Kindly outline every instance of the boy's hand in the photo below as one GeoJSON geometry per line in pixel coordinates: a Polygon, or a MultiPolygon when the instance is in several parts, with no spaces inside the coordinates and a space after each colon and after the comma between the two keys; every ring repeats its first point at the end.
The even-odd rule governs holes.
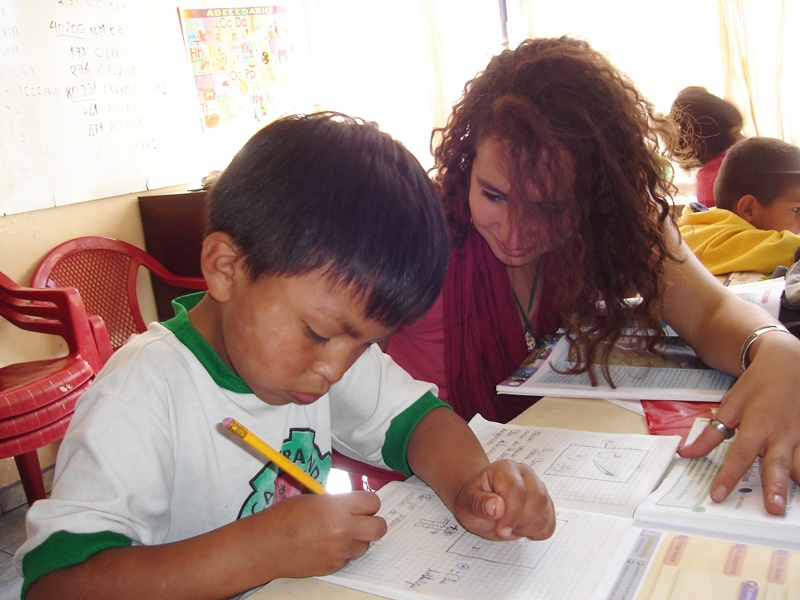
{"type": "Polygon", "coordinates": [[[280,571],[271,577],[289,577],[294,578],[326,575],[338,571],[353,559],[364,554],[372,541],[379,539],[385,535],[387,528],[385,520],[375,515],[380,506],[380,500],[375,493],[359,491],[345,494],[327,495],[303,495],[286,499],[247,519],[253,519],[251,538],[261,539],[259,544],[264,547],[266,556],[270,556],[280,564],[280,571]],[[265,523],[265,529],[260,529],[259,522],[265,523]]]}
{"type": "Polygon", "coordinates": [[[554,531],[556,522],[553,504],[543,484],[530,467],[510,460],[502,460],[489,465],[472,479],[463,485],[457,497],[455,515],[459,522],[470,532],[490,540],[509,540],[524,537],[534,540],[548,539],[554,531]]]}
{"type": "Polygon", "coordinates": [[[376,494],[364,491],[338,495],[305,495],[289,497],[261,511],[201,535],[168,544],[138,545],[107,549],[97,553],[84,562],[56,570],[42,577],[32,585],[27,596],[31,598],[177,598],[228,598],[278,578],[296,578],[326,575],[341,569],[351,560],[364,554],[372,541],[383,537],[387,529],[384,519],[374,516],[381,503],[376,494]]]}

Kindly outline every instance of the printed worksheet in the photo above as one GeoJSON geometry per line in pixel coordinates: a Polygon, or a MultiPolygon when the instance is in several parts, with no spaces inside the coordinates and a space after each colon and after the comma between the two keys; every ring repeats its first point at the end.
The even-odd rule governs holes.
{"type": "Polygon", "coordinates": [[[632,527],[620,543],[618,550],[591,600],[782,600],[797,600],[800,596],[800,551],[769,544],[746,543],[738,539],[726,539],[710,534],[706,536],[632,527]]]}
{"type": "Polygon", "coordinates": [[[559,507],[605,513],[632,518],[635,509],[656,487],[674,459],[680,438],[676,436],[655,436],[643,434],[619,434],[493,423],[478,415],[470,421],[470,425],[492,461],[508,459],[530,465],[546,486],[554,502],[559,507]]]}
{"type": "MultiPolygon", "coordinates": [[[[714,503],[709,496],[711,485],[721,466],[732,441],[728,440],[722,443],[706,456],[694,459],[678,459],[662,483],[636,510],[635,517],[638,523],[668,523],[674,527],[702,531],[711,531],[741,538],[748,537],[756,541],[779,543],[800,549],[800,509],[797,505],[800,500],[800,487],[793,480],[788,483],[786,513],[781,516],[769,515],[763,505],[763,492],[760,469],[761,459],[757,458],[724,502],[714,503]]],[[[693,440],[707,424],[708,419],[697,419],[687,439],[693,440]]]]}
{"type": "Polygon", "coordinates": [[[470,600],[484,600],[488,598],[544,600],[574,600],[587,598],[596,589],[611,556],[631,523],[631,519],[557,508],[557,529],[549,540],[487,541],[464,530],[429,487],[414,481],[390,482],[378,492],[382,501],[380,515],[386,519],[389,531],[381,540],[374,542],[366,554],[335,574],[320,579],[394,599],[431,598],[470,600]]]}

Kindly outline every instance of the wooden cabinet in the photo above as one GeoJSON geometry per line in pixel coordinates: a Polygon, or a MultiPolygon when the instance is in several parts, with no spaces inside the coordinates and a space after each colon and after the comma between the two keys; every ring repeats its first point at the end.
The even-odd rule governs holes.
{"type": "MultiPolygon", "coordinates": [[[[200,252],[205,229],[205,215],[204,211],[206,191],[201,191],[139,197],[139,207],[143,226],[146,250],[168,269],[177,275],[202,276],[200,265],[200,252]]],[[[159,321],[172,317],[174,313],[170,303],[174,297],[193,291],[168,285],[153,277],[152,281],[159,321]]]]}

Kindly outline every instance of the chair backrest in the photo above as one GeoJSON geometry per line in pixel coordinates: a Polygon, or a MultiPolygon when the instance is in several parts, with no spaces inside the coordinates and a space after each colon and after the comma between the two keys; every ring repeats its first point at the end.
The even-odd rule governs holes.
{"type": "Polygon", "coordinates": [[[0,271],[0,315],[13,324],[23,329],[62,337],[66,341],[70,355],[80,355],[97,373],[105,362],[101,356],[103,349],[98,350],[97,339],[103,340],[103,323],[99,320],[90,321],[79,292],[74,288],[39,289],[21,286],[0,271]]]}
{"type": "Polygon", "coordinates": [[[86,236],[67,241],[52,249],[39,264],[34,273],[31,285],[35,287],[61,287],[70,286],[78,289],[89,313],[99,315],[106,325],[112,346],[115,350],[125,343],[132,334],[143,332],[147,326],[142,315],[137,294],[137,273],[141,267],[146,268],[154,276],[171,285],[198,290],[206,289],[205,279],[198,277],[187,277],[175,275],[145,251],[129,243],[112,238],[99,236],[86,236]]]}

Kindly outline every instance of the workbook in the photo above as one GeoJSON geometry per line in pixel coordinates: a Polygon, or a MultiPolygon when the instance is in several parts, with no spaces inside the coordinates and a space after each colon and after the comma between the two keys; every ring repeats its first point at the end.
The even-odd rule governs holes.
{"type": "Polygon", "coordinates": [[[741,298],[766,309],[773,317],[778,318],[780,313],[782,296],[785,288],[785,277],[768,278],[762,274],[753,272],[734,272],[726,275],[717,277],[730,291],[741,298]]]}
{"type": "MultiPolygon", "coordinates": [[[[593,371],[597,384],[593,386],[588,373],[572,374],[566,372],[575,365],[575,355],[563,333],[542,337],[534,349],[514,372],[496,386],[497,394],[598,398],[613,400],[665,400],[718,402],[735,381],[733,377],[709,367],[671,327],[665,326],[666,335],[656,352],[641,353],[647,341],[645,337],[630,330],[618,340],[609,356],[609,370],[613,386],[606,379],[600,366],[594,366],[593,371]]],[[[774,317],[779,317],[781,297],[786,283],[781,277],[731,285],[729,289],[739,297],[766,310],[774,317]]],[[[641,300],[635,297],[628,302],[634,303],[641,300]]]]}
{"type": "Polygon", "coordinates": [[[659,352],[649,352],[642,354],[641,349],[646,342],[643,336],[625,335],[620,338],[609,356],[609,370],[614,387],[605,379],[599,366],[593,367],[597,385],[592,385],[588,373],[571,374],[565,372],[575,365],[574,354],[565,335],[544,338],[517,370],[495,388],[501,394],[642,400],[641,399],[696,401],[719,401],[734,382],[734,378],[706,365],[683,339],[677,336],[666,336],[659,347],[659,352]]]}
{"type": "Polygon", "coordinates": [[[557,527],[549,540],[488,541],[465,531],[430,488],[416,479],[389,483],[378,491],[382,504],[379,514],[386,519],[389,532],[362,556],[337,573],[321,579],[388,598],[482,600],[486,598],[549,600],[706,600],[743,598],[796,599],[800,593],[800,518],[794,504],[800,495],[796,485],[791,486],[786,517],[768,515],[762,505],[757,463],[725,502],[716,505],[708,500],[708,488],[730,443],[725,442],[707,458],[689,460],[675,458],[678,437],[604,433],[490,423],[477,415],[470,423],[492,460],[507,458],[530,464],[548,488],[556,509],[557,527]]]}

